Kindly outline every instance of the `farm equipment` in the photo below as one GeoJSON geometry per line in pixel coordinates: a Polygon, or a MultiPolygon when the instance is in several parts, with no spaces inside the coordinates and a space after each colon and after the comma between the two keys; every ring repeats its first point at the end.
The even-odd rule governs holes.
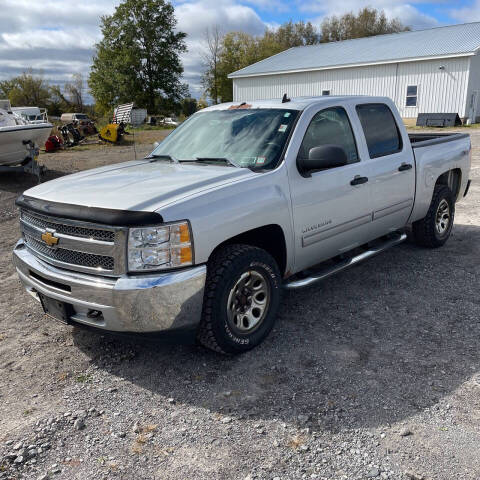
{"type": "Polygon", "coordinates": [[[63,142],[61,138],[59,136],[55,135],[51,135],[47,140],[45,143],[45,151],[48,153],[56,151],[62,148],[63,148],[63,142]]]}
{"type": "Polygon", "coordinates": [[[100,130],[99,135],[99,139],[112,143],[116,143],[120,141],[127,132],[125,132],[125,124],[122,122],[118,124],[112,123],[107,125],[100,130]]]}
{"type": "Polygon", "coordinates": [[[129,133],[125,131],[126,124],[129,123],[132,109],[134,104],[132,103],[117,106],[114,110],[113,118],[111,123],[102,128],[99,133],[99,139],[112,143],[116,143],[120,141],[124,137],[122,136],[129,133]]]}
{"type": "Polygon", "coordinates": [[[67,147],[71,147],[76,145],[85,138],[73,124],[74,123],[70,123],[59,127],[59,131],[63,138],[64,145],[67,147]]]}
{"type": "Polygon", "coordinates": [[[98,131],[96,127],[94,122],[90,120],[82,120],[74,122],[74,123],[76,127],[84,137],[91,135],[94,135],[98,133],[98,131]]]}

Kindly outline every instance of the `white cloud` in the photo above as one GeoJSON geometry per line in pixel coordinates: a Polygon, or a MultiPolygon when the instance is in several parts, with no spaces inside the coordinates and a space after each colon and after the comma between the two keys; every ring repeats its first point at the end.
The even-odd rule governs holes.
{"type": "Polygon", "coordinates": [[[100,16],[113,12],[115,6],[119,2],[116,0],[86,0],[82,2],[77,2],[74,6],[63,0],[2,0],[1,5],[0,30],[2,33],[9,32],[14,32],[20,29],[31,29],[32,27],[48,29],[64,28],[74,26],[90,27],[96,30],[99,24],[100,16]]]}
{"type": "Polygon", "coordinates": [[[286,12],[291,10],[291,2],[283,0],[244,0],[245,2],[254,6],[262,10],[282,12],[286,12]]]}
{"type": "Polygon", "coordinates": [[[429,28],[439,26],[439,22],[434,18],[419,11],[412,5],[407,4],[405,5],[398,5],[385,9],[386,16],[390,18],[398,18],[404,25],[408,26],[414,30],[429,28]]]}
{"type": "Polygon", "coordinates": [[[0,50],[19,50],[42,49],[71,50],[69,49],[91,49],[94,43],[101,39],[99,30],[93,31],[83,28],[72,28],[68,30],[56,30],[52,31],[42,30],[25,30],[20,33],[4,33],[2,36],[3,42],[0,46],[0,50]]]}
{"type": "Polygon", "coordinates": [[[92,60],[93,46],[100,38],[100,16],[112,13],[118,0],[86,0],[78,3],[73,7],[65,0],[1,0],[0,31],[0,79],[10,78],[32,68],[35,73],[42,73],[47,81],[60,84],[70,80],[74,73],[82,73],[87,76],[92,60]]]}
{"type": "Polygon", "coordinates": [[[266,26],[257,13],[250,7],[238,4],[232,0],[199,0],[191,2],[183,2],[177,5],[175,11],[178,21],[178,29],[188,34],[186,41],[188,51],[182,58],[185,72],[184,77],[190,86],[191,94],[197,96],[201,96],[201,73],[203,69],[202,53],[204,52],[206,29],[218,26],[222,32],[237,31],[245,31],[252,34],[258,34],[263,32],[266,26]]]}
{"type": "MultiPolygon", "coordinates": [[[[355,12],[364,7],[372,7],[380,10],[384,10],[388,18],[399,18],[405,25],[409,26],[413,29],[427,28],[438,25],[438,21],[434,18],[419,11],[413,4],[418,3],[429,3],[421,0],[414,0],[409,3],[407,3],[402,0],[344,0],[340,3],[336,0],[311,0],[307,2],[298,0],[300,10],[307,14],[311,14],[315,13],[319,16],[314,20],[319,24],[324,16],[339,15],[352,11],[355,12]]],[[[430,0],[430,3],[438,4],[438,1],[430,0]]]]}
{"type": "Polygon", "coordinates": [[[450,16],[455,19],[462,22],[471,22],[480,21],[480,0],[475,0],[471,6],[461,8],[457,9],[450,9],[449,12],[450,16]]]}

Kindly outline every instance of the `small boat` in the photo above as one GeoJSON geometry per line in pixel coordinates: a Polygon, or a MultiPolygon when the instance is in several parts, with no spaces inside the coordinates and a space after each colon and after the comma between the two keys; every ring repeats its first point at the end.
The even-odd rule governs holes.
{"type": "Polygon", "coordinates": [[[0,166],[17,166],[29,161],[29,147],[28,143],[31,142],[39,147],[44,145],[50,134],[53,125],[47,122],[41,123],[31,123],[20,116],[14,113],[9,109],[4,109],[0,108],[0,166]]]}
{"type": "Polygon", "coordinates": [[[46,108],[32,107],[12,107],[11,109],[12,113],[16,114],[16,115],[20,116],[29,123],[33,124],[46,123],[48,122],[48,116],[46,108]]]}

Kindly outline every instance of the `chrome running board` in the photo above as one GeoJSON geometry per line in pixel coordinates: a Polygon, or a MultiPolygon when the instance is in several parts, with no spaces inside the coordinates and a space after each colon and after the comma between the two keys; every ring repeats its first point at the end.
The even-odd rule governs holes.
{"type": "Polygon", "coordinates": [[[360,262],[376,255],[392,247],[401,243],[407,239],[407,235],[404,233],[397,233],[394,237],[390,237],[378,244],[353,257],[343,260],[332,266],[330,265],[323,268],[320,268],[311,275],[305,278],[293,280],[284,284],[284,289],[293,290],[303,288],[309,286],[343,270],[344,270],[360,262]]]}

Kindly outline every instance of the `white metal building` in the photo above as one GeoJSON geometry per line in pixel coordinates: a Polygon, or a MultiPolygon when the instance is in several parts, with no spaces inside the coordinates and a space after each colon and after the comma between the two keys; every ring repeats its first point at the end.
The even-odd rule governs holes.
{"type": "Polygon", "coordinates": [[[393,34],[301,47],[292,48],[228,75],[233,79],[234,101],[281,98],[285,92],[289,97],[327,95],[381,95],[393,98],[403,118],[416,118],[419,113],[458,113],[463,120],[475,121],[480,118],[480,22],[393,34]]]}

